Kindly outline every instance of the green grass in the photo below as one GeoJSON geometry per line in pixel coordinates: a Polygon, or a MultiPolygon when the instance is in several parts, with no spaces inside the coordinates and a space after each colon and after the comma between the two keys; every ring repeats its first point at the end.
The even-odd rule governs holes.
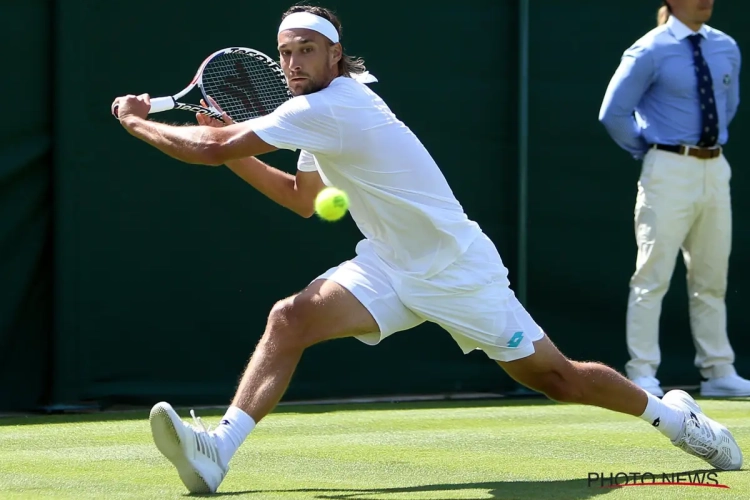
{"type": "MultiPolygon", "coordinates": [[[[707,464],[673,447],[660,433],[639,419],[591,408],[531,400],[288,407],[282,407],[259,425],[236,455],[218,496],[254,499],[339,499],[343,500],[462,499],[583,499],[601,496],[611,499],[658,499],[750,498],[750,476],[745,465],[742,471],[718,473],[718,481],[731,489],[668,486],[609,489],[586,485],[588,472],[682,472],[708,469],[707,464]]],[[[146,411],[92,415],[13,418],[0,419],[0,499],[117,499],[186,498],[187,494],[171,466],[152,445],[146,411]]],[[[744,450],[750,450],[750,401],[702,400],[704,412],[730,427],[744,450]]],[[[222,412],[196,412],[207,423],[216,424],[222,412]]],[[[188,411],[178,411],[189,420],[188,411]]]]}

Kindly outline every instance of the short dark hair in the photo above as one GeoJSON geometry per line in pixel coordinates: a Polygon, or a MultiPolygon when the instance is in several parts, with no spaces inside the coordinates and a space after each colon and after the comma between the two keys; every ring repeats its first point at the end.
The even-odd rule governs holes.
{"type": "MultiPolygon", "coordinates": [[[[342,34],[342,27],[338,18],[331,10],[324,7],[298,4],[291,7],[282,15],[282,20],[293,13],[302,12],[307,12],[323,18],[331,22],[337,31],[341,40],[342,34]]],[[[359,74],[366,71],[363,58],[355,58],[346,54],[342,45],[342,56],[338,64],[339,73],[343,76],[350,77],[354,74],[359,74]]],[[[330,42],[331,46],[334,43],[330,42]]]]}

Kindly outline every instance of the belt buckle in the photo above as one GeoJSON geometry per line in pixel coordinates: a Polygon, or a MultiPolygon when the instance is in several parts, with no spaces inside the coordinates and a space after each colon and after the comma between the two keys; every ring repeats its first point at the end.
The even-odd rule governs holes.
{"type": "Polygon", "coordinates": [[[720,156],[722,150],[721,145],[717,147],[709,148],[705,148],[705,149],[707,153],[707,159],[714,159],[720,156]]]}
{"type": "Polygon", "coordinates": [[[687,145],[680,145],[680,154],[686,156],[690,156],[702,159],[711,159],[715,158],[719,156],[721,152],[721,147],[710,148],[706,148],[697,146],[687,145]]]}

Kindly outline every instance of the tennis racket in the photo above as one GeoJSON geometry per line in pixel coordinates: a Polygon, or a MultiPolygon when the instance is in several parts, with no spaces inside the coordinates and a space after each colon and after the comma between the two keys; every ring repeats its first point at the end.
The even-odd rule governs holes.
{"type": "MultiPolygon", "coordinates": [[[[208,96],[212,97],[221,109],[225,112],[237,123],[271,113],[283,103],[292,97],[283,72],[278,63],[266,55],[254,49],[238,47],[232,47],[216,51],[204,60],[190,84],[182,91],[172,96],[152,98],[149,115],[175,109],[207,115],[221,120],[221,113],[212,106],[205,107],[198,104],[180,101],[197,86],[205,102],[210,103],[208,96]]],[[[117,117],[117,105],[113,109],[113,114],[117,117]]]]}

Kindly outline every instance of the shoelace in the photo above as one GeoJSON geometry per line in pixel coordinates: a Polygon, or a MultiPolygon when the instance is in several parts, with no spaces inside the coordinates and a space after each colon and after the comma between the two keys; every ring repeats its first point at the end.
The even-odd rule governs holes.
{"type": "Polygon", "coordinates": [[[202,453],[218,464],[219,462],[218,448],[213,440],[213,438],[210,434],[212,427],[206,427],[201,418],[196,415],[194,411],[191,408],[190,413],[195,423],[196,433],[196,444],[198,448],[198,451],[202,453]]]}
{"type": "Polygon", "coordinates": [[[209,433],[213,429],[210,426],[207,428],[200,417],[196,416],[196,415],[193,409],[192,410],[191,408],[190,413],[193,419],[196,424],[196,426],[199,426],[203,432],[209,433]]]}

